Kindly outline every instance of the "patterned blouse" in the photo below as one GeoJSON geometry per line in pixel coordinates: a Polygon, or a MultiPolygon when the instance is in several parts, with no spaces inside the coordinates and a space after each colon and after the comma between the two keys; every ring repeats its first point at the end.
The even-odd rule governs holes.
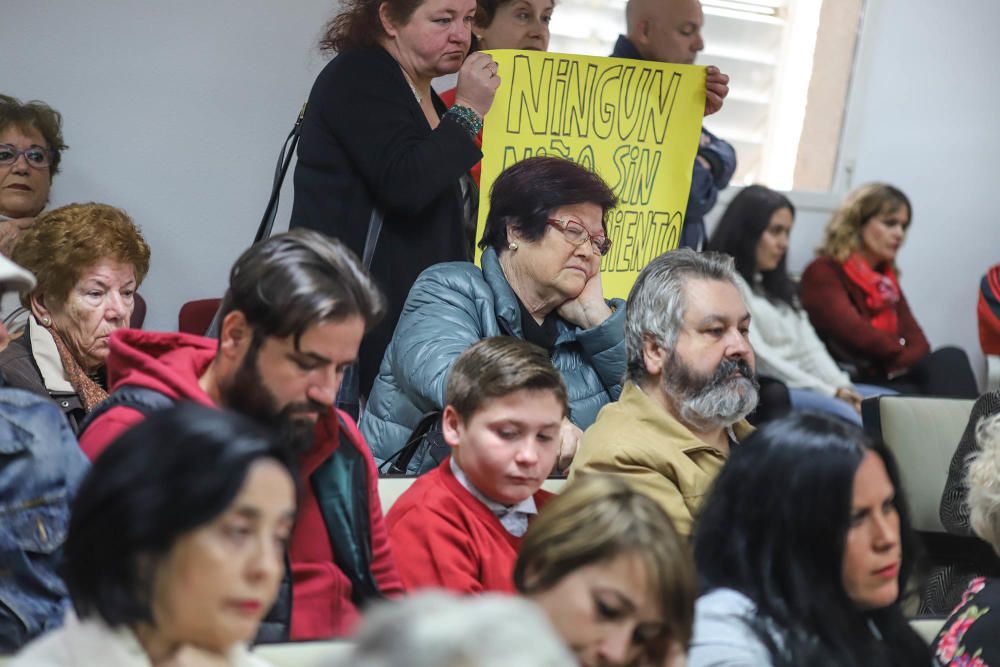
{"type": "Polygon", "coordinates": [[[936,665],[940,667],[987,667],[1000,664],[1000,579],[980,577],[971,581],[959,604],[948,618],[932,645],[936,665]],[[998,610],[991,613],[994,608],[998,610]]]}

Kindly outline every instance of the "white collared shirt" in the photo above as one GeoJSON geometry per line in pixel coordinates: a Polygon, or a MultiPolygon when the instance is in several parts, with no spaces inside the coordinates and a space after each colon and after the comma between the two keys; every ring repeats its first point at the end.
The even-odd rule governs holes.
{"type": "Polygon", "coordinates": [[[461,485],[471,493],[474,497],[485,505],[499,520],[508,533],[516,537],[522,537],[527,530],[529,517],[538,513],[534,497],[530,496],[524,500],[512,506],[508,506],[488,498],[472,485],[468,478],[458,465],[455,458],[451,457],[449,462],[451,470],[461,485]]]}

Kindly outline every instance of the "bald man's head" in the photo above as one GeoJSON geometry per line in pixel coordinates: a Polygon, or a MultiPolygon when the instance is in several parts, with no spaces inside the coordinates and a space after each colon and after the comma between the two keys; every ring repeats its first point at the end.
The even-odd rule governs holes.
{"type": "Polygon", "coordinates": [[[626,6],[627,36],[645,60],[681,64],[692,64],[698,52],[705,48],[700,34],[703,23],[703,14],[699,0],[629,0],[626,6]]]}

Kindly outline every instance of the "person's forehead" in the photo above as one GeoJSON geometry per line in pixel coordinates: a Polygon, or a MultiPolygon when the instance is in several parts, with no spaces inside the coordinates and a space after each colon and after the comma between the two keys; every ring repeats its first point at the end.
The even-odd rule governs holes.
{"type": "Polygon", "coordinates": [[[748,311],[738,290],[731,282],[723,280],[698,279],[690,279],[685,286],[686,309],[684,318],[686,324],[695,324],[707,318],[718,316],[727,321],[737,322],[743,319],[748,315],[748,311]]]}
{"type": "Polygon", "coordinates": [[[47,144],[44,137],[38,129],[31,125],[23,125],[16,123],[9,123],[0,130],[0,143],[38,145],[46,146],[47,144]]]}
{"type": "Polygon", "coordinates": [[[658,13],[662,19],[678,25],[689,23],[693,23],[698,26],[703,25],[703,12],[699,0],[656,0],[653,6],[658,8],[658,13]]]}

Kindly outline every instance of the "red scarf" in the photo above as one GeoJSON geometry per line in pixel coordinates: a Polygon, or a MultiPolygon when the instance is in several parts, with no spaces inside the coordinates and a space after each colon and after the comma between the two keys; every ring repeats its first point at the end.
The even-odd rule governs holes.
{"type": "Polygon", "coordinates": [[[869,321],[874,328],[893,334],[898,334],[897,306],[900,300],[900,289],[891,263],[886,266],[884,273],[876,270],[858,253],[854,253],[841,265],[849,279],[861,288],[866,296],[866,304],[871,314],[869,321]]]}

